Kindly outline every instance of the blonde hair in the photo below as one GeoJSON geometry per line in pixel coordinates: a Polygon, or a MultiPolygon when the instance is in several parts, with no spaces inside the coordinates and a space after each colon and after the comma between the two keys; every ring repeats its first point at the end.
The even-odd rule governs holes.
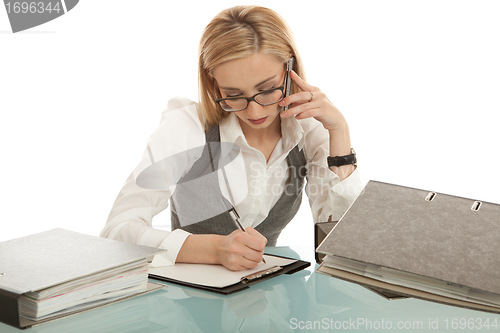
{"type": "MultiPolygon", "coordinates": [[[[236,6],[222,11],[214,17],[204,30],[199,45],[199,66],[198,70],[199,84],[200,119],[206,130],[213,125],[218,124],[228,113],[222,110],[213,97],[214,81],[212,73],[215,67],[227,61],[244,57],[260,52],[275,55],[284,65],[291,56],[295,57],[293,70],[304,79],[304,73],[301,58],[299,54],[291,31],[284,19],[271,9],[257,6],[236,6]]],[[[292,94],[300,90],[292,84],[292,94]]]]}

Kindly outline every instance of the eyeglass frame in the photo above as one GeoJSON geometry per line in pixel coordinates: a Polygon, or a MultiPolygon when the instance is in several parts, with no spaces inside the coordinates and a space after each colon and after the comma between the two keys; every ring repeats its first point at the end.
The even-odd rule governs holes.
{"type": "Polygon", "coordinates": [[[262,106],[267,106],[279,103],[281,101],[285,98],[285,91],[287,79],[289,74],[289,70],[286,71],[283,84],[282,86],[260,92],[250,97],[236,97],[220,98],[216,98],[215,89],[215,78],[214,81],[213,88],[214,98],[215,102],[220,106],[223,111],[230,112],[237,112],[245,110],[248,106],[251,101],[253,101],[262,106]],[[268,104],[262,104],[257,101],[255,97],[261,94],[268,93],[277,90],[281,90],[282,94],[280,99],[278,101],[268,104]],[[235,100],[238,99],[246,99],[247,103],[246,107],[242,109],[230,111],[225,110],[220,103],[221,102],[227,100],[235,100]]]}

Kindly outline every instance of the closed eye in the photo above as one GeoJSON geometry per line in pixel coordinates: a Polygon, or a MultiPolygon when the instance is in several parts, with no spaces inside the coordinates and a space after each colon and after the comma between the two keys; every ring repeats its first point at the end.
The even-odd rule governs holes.
{"type": "Polygon", "coordinates": [[[261,91],[262,94],[265,95],[269,94],[274,93],[274,87],[267,89],[261,91]]]}

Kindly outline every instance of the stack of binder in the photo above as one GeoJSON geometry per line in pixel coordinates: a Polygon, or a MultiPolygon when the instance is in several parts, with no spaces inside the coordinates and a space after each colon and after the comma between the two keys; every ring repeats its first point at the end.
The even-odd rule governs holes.
{"type": "Polygon", "coordinates": [[[55,229],[48,231],[0,243],[0,321],[19,328],[24,328],[138,295],[164,286],[148,282],[148,261],[155,255],[165,251],[160,249],[130,244],[82,234],[62,229],[55,229]]]}
{"type": "Polygon", "coordinates": [[[317,252],[326,256],[318,268],[318,272],[363,285],[368,288],[441,303],[500,314],[500,229],[498,223],[500,215],[500,205],[374,181],[370,181],[360,195],[319,246],[317,252]]]}

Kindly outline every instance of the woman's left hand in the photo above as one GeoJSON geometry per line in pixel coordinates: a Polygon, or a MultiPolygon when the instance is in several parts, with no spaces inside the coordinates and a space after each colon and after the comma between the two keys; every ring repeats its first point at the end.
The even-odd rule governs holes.
{"type": "MultiPolygon", "coordinates": [[[[281,114],[283,118],[295,116],[298,120],[312,117],[321,122],[324,128],[328,130],[330,139],[329,152],[329,156],[344,156],[351,153],[351,143],[348,125],[343,115],[319,88],[310,85],[303,80],[292,70],[290,73],[292,79],[302,91],[289,96],[283,99],[279,104],[281,106],[291,105],[289,109],[281,114]]],[[[333,166],[329,168],[338,175],[341,181],[349,176],[354,170],[354,165],[346,165],[338,167],[333,166]]]]}
{"type": "Polygon", "coordinates": [[[280,113],[283,118],[294,116],[298,119],[302,119],[312,117],[321,122],[325,128],[331,133],[336,130],[345,128],[347,124],[345,119],[342,114],[337,108],[318,87],[313,86],[307,83],[292,70],[290,73],[292,79],[302,91],[289,96],[283,99],[278,105],[283,106],[290,105],[290,107],[286,112],[280,113]]]}

